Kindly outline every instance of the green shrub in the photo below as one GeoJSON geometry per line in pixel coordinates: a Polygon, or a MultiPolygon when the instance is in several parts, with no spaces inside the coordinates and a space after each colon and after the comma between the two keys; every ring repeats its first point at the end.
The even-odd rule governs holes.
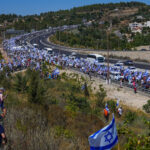
{"type": "Polygon", "coordinates": [[[128,111],[129,112],[125,113],[125,122],[130,123],[132,123],[137,117],[137,116],[136,112],[128,111]]]}
{"type": "Polygon", "coordinates": [[[61,78],[66,80],[67,79],[68,79],[66,72],[64,72],[61,74],[61,78]]]}
{"type": "Polygon", "coordinates": [[[76,111],[87,112],[90,110],[90,106],[88,101],[86,97],[79,97],[75,96],[72,92],[72,94],[70,94],[68,98],[69,98],[67,101],[67,107],[68,109],[76,112],[76,111]]]}
{"type": "Polygon", "coordinates": [[[55,128],[55,132],[58,137],[63,136],[68,139],[70,139],[74,137],[74,135],[72,131],[67,129],[64,129],[64,128],[60,126],[56,126],[55,128]]]}
{"type": "Polygon", "coordinates": [[[100,108],[104,108],[105,103],[104,100],[106,96],[106,92],[102,86],[101,84],[99,87],[99,90],[96,94],[96,106],[100,108]]]}
{"type": "Polygon", "coordinates": [[[148,113],[150,113],[150,99],[149,101],[148,99],[147,104],[143,105],[143,109],[148,113]]]}
{"type": "Polygon", "coordinates": [[[3,71],[1,72],[0,73],[0,84],[6,89],[10,89],[11,87],[11,76],[10,71],[8,67],[5,67],[3,71]]]}
{"type": "Polygon", "coordinates": [[[140,136],[132,135],[134,136],[130,136],[128,139],[127,143],[125,145],[125,149],[130,150],[134,150],[132,149],[136,150],[134,149],[139,150],[149,150],[150,146],[150,137],[149,136],[141,135],[143,136],[139,135],[140,136]]]}
{"type": "Polygon", "coordinates": [[[87,83],[85,81],[84,88],[84,95],[88,97],[89,97],[89,93],[87,85],[87,83]]]}
{"type": "Polygon", "coordinates": [[[31,77],[29,85],[28,96],[28,98],[29,102],[41,104],[45,97],[45,95],[46,91],[44,86],[42,80],[40,80],[39,73],[34,71],[33,70],[31,77]]]}
{"type": "Polygon", "coordinates": [[[116,102],[112,100],[109,100],[108,102],[107,100],[108,108],[110,108],[111,112],[116,113],[116,102]]]}
{"type": "Polygon", "coordinates": [[[13,85],[14,89],[18,92],[20,92],[25,93],[23,92],[27,91],[28,85],[27,87],[27,83],[28,81],[27,76],[24,75],[24,77],[21,73],[17,73],[13,79],[14,81],[13,80],[13,85]]]}

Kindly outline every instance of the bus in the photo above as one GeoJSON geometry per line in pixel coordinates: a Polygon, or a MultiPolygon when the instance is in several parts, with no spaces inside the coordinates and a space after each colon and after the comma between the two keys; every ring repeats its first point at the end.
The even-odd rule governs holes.
{"type": "Polygon", "coordinates": [[[97,54],[90,54],[88,55],[87,56],[87,61],[94,64],[103,64],[105,60],[105,57],[101,55],[97,54]]]}

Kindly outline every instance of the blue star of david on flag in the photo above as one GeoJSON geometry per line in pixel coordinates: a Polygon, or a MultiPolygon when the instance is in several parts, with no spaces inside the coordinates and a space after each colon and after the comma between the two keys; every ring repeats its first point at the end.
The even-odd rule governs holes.
{"type": "Polygon", "coordinates": [[[118,141],[118,137],[116,128],[115,119],[113,115],[113,118],[110,124],[105,127],[102,129],[98,131],[90,136],[89,135],[89,140],[88,138],[90,145],[90,150],[109,150],[113,147],[115,146],[118,141]]]}
{"type": "Polygon", "coordinates": [[[105,138],[105,142],[109,142],[110,143],[113,138],[113,137],[112,133],[108,131],[108,133],[104,136],[105,138]]]}

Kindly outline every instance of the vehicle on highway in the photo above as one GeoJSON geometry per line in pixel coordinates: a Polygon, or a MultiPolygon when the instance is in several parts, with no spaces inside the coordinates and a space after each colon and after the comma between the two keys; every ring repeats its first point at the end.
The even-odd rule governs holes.
{"type": "Polygon", "coordinates": [[[120,72],[115,71],[111,71],[113,72],[110,72],[110,76],[112,80],[116,80],[119,81],[119,80],[124,78],[124,76],[120,75],[120,72]]]}
{"type": "Polygon", "coordinates": [[[132,66],[128,67],[128,69],[132,72],[137,72],[137,71],[136,67],[132,66]]]}
{"type": "Polygon", "coordinates": [[[70,54],[73,56],[77,56],[77,53],[73,52],[70,54]]]}
{"type": "Polygon", "coordinates": [[[38,44],[34,43],[33,45],[36,49],[38,46],[38,44]]]}
{"type": "Polygon", "coordinates": [[[105,60],[105,57],[101,55],[97,54],[89,54],[88,56],[87,54],[87,59],[86,60],[91,63],[93,64],[100,65],[98,64],[103,64],[105,60]]]}
{"type": "Polygon", "coordinates": [[[123,63],[118,63],[114,64],[114,67],[118,69],[122,69],[121,68],[123,69],[123,63]]]}
{"type": "Polygon", "coordinates": [[[52,48],[44,48],[44,50],[46,50],[48,54],[53,54],[53,52],[52,48]]]}
{"type": "Polygon", "coordinates": [[[116,62],[123,66],[124,64],[124,62],[120,60],[116,62]]]}
{"type": "Polygon", "coordinates": [[[124,65],[131,66],[135,65],[134,64],[133,62],[134,61],[128,60],[124,62],[124,65]]]}
{"type": "Polygon", "coordinates": [[[142,51],[147,51],[147,50],[143,48],[143,49],[140,50],[142,51]]]}

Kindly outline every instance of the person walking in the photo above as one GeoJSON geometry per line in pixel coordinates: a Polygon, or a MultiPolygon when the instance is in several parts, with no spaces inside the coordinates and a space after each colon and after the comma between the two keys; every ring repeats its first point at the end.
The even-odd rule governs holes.
{"type": "Polygon", "coordinates": [[[118,112],[118,116],[121,117],[122,115],[122,111],[123,113],[122,107],[120,106],[117,111],[118,112]]]}
{"type": "Polygon", "coordinates": [[[4,150],[4,146],[7,144],[7,140],[4,129],[2,125],[0,125],[0,150],[4,150]]]}
{"type": "Polygon", "coordinates": [[[122,79],[120,79],[120,88],[122,88],[122,79]]]}
{"type": "Polygon", "coordinates": [[[136,95],[137,91],[136,82],[134,80],[133,83],[134,92],[136,95]]]}
{"type": "Polygon", "coordinates": [[[107,122],[109,121],[109,114],[110,112],[108,107],[106,106],[104,110],[104,116],[107,122]]]}
{"type": "Polygon", "coordinates": [[[0,125],[4,126],[4,119],[6,115],[6,108],[4,106],[4,101],[0,101],[0,125]]]}

